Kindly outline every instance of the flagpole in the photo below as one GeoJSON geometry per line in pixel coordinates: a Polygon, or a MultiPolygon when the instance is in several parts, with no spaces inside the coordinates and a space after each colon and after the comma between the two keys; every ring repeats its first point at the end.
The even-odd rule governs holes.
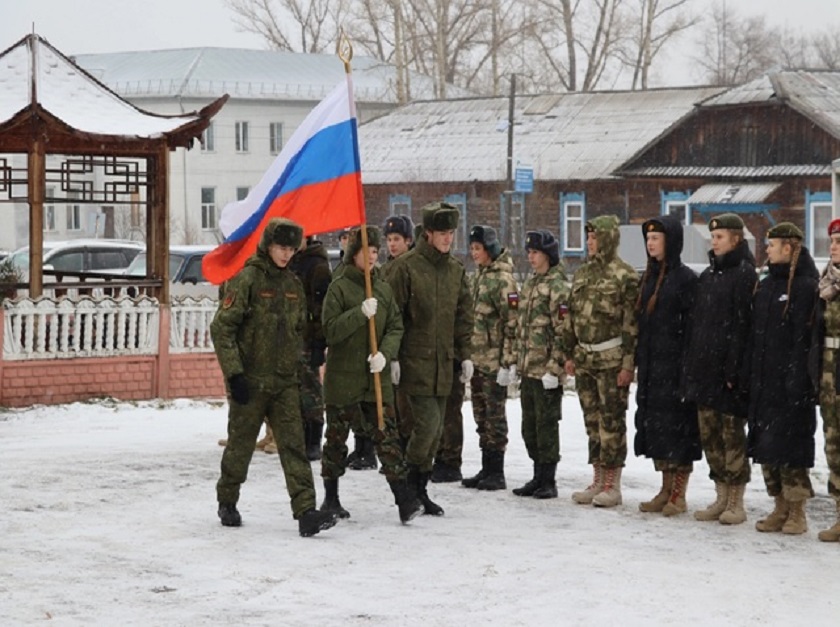
{"type": "MultiPolygon", "coordinates": [[[[353,91],[351,62],[353,55],[353,51],[351,43],[342,29],[337,43],[337,54],[344,64],[348,89],[350,112],[351,118],[357,121],[353,91]]],[[[359,204],[362,209],[363,220],[360,230],[364,263],[364,273],[365,295],[368,299],[373,297],[372,283],[369,259],[370,259],[366,217],[363,191],[361,185],[358,186],[359,204]]],[[[383,402],[380,373],[373,373],[377,415],[377,423],[380,431],[384,431],[384,421],[383,402]]],[[[378,353],[378,346],[376,334],[375,317],[370,317],[368,321],[370,355],[378,353]]],[[[354,142],[356,151],[358,149],[357,136],[354,142]]]]}

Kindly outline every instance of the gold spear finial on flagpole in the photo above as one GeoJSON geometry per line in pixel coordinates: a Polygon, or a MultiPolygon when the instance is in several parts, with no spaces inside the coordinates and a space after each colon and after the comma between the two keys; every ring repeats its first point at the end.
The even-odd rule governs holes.
{"type": "Polygon", "coordinates": [[[336,54],[341,59],[344,64],[346,73],[351,73],[351,63],[353,56],[353,51],[352,44],[342,27],[340,31],[336,46],[336,54]]]}

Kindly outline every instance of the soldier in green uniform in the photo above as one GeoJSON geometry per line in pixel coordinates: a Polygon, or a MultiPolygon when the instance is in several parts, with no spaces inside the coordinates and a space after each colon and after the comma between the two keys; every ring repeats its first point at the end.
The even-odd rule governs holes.
{"type": "Polygon", "coordinates": [[[327,432],[322,461],[322,473],[326,496],[320,510],[334,512],[343,518],[351,514],[340,505],[338,483],[345,470],[347,450],[346,442],[351,425],[356,425],[360,435],[375,443],[385,474],[399,507],[401,521],[407,522],[424,510],[417,498],[416,486],[407,482],[408,471],[399,439],[393,407],[393,393],[390,377],[390,364],[397,355],[403,334],[403,324],[390,287],[380,276],[375,266],[380,240],[378,228],[367,226],[369,248],[367,260],[370,268],[373,297],[365,299],[364,256],[359,228],[351,231],[346,251],[347,264],[344,273],[330,285],[324,303],[323,318],[324,328],[329,347],[325,377],[325,397],[327,405],[327,432]],[[384,410],[384,430],[378,430],[373,373],[381,373],[380,381],[384,410]],[[376,325],[377,352],[371,354],[369,344],[369,322],[372,317],[376,325]]]}
{"type": "Polygon", "coordinates": [[[406,446],[406,457],[427,515],[442,515],[444,510],[429,498],[427,491],[433,460],[441,435],[446,403],[456,375],[466,382],[473,374],[470,345],[473,323],[472,306],[464,266],[449,254],[459,219],[457,208],[445,203],[433,203],[423,208],[423,227],[427,237],[419,239],[416,247],[396,260],[389,280],[403,318],[405,333],[399,355],[399,362],[392,363],[392,371],[402,390],[407,394],[413,418],[412,430],[406,446]]]}
{"type": "Polygon", "coordinates": [[[503,249],[494,228],[476,224],[470,231],[470,253],[477,268],[472,283],[474,318],[472,345],[475,372],[470,382],[473,412],[482,453],[482,466],[477,474],[462,480],[462,486],[483,490],[505,490],[504,460],[508,439],[508,427],[505,409],[507,388],[516,376],[516,356],[514,350],[518,314],[519,292],[513,273],[513,261],[508,251],[503,249]]]}
{"type": "Polygon", "coordinates": [[[568,313],[564,326],[565,347],[567,351],[566,373],[575,379],[589,442],[589,462],[593,467],[593,480],[587,488],[572,495],[574,502],[612,508],[622,502],[620,480],[627,453],[626,428],[626,415],[629,387],[634,377],[634,356],[638,331],[635,312],[638,291],[639,277],[635,270],[618,256],[620,232],[618,217],[611,215],[596,217],[586,224],[588,260],[574,275],[568,313]]]}
{"type": "Polygon", "coordinates": [[[302,536],[311,536],[334,525],[337,519],[333,514],[318,511],[311,469],[306,457],[299,401],[298,380],[302,334],[306,316],[305,299],[301,283],[286,266],[301,243],[303,231],[297,223],[274,217],[266,225],[256,252],[237,275],[227,283],[223,300],[210,327],[218,360],[227,384],[229,401],[228,440],[221,460],[221,475],[217,483],[218,514],[223,526],[241,526],[241,518],[237,505],[263,419],[267,419],[276,437],[292,510],[302,536]]]}
{"type": "Polygon", "coordinates": [[[521,294],[515,351],[518,361],[516,368],[521,375],[520,398],[522,409],[522,436],[534,469],[533,478],[521,487],[513,490],[516,496],[530,496],[541,499],[557,497],[555,473],[560,457],[559,425],[562,415],[564,368],[567,353],[564,346],[563,323],[568,310],[569,288],[559,254],[559,242],[549,230],[527,232],[525,244],[529,262],[534,272],[525,282],[521,294]]]}
{"type": "Polygon", "coordinates": [[[829,472],[828,485],[829,496],[834,500],[837,514],[836,522],[829,528],[818,532],[819,540],[825,542],[840,542],[840,219],[835,219],[829,224],[828,231],[830,239],[830,261],[823,272],[819,282],[819,294],[824,312],[824,321],[821,340],[822,350],[822,369],[819,394],[820,408],[823,421],[824,447],[829,472]]]}

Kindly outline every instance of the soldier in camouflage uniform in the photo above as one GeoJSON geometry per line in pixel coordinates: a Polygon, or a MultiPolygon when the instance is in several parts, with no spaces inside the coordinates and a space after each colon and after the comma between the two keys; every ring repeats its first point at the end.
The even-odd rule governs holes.
{"type": "Polygon", "coordinates": [[[824,321],[821,341],[822,347],[822,369],[819,396],[825,443],[825,454],[829,470],[828,493],[835,503],[837,515],[836,522],[830,528],[820,531],[818,535],[819,540],[826,542],[840,542],[840,219],[835,219],[829,224],[828,231],[830,239],[830,262],[823,272],[819,282],[819,294],[824,312],[824,321]]]}
{"type": "Polygon", "coordinates": [[[353,424],[366,439],[374,441],[387,478],[399,507],[401,520],[405,523],[424,510],[417,498],[416,485],[407,483],[407,473],[393,409],[393,393],[390,377],[390,364],[397,355],[403,334],[403,323],[389,285],[381,279],[375,265],[379,244],[379,231],[374,227],[366,227],[369,246],[367,260],[362,245],[360,228],[351,231],[346,251],[347,263],[343,274],[330,285],[324,302],[323,323],[329,347],[325,377],[325,395],[327,406],[327,431],[322,460],[322,473],[326,496],[320,510],[336,513],[341,519],[351,516],[340,504],[338,490],[339,478],[344,474],[347,454],[346,439],[353,424]],[[373,373],[381,373],[380,381],[384,410],[384,429],[378,430],[373,373]],[[377,353],[371,354],[369,343],[369,321],[372,317],[376,325],[377,353]],[[366,299],[364,270],[366,261],[371,269],[372,297],[366,299]]]}
{"type": "Polygon", "coordinates": [[[544,499],[557,497],[555,474],[560,457],[559,422],[562,417],[563,384],[565,377],[564,368],[567,352],[564,345],[563,326],[569,303],[569,286],[559,255],[559,242],[549,230],[527,232],[525,244],[529,262],[534,272],[526,281],[522,288],[515,348],[518,361],[516,368],[521,375],[520,398],[522,409],[522,436],[534,468],[533,478],[521,487],[513,490],[514,495],[544,499]]]}
{"type": "Polygon", "coordinates": [[[300,535],[311,536],[336,524],[336,516],[315,510],[315,493],[310,465],[306,457],[299,401],[298,385],[301,339],[306,316],[304,293],[300,282],[287,267],[302,238],[302,227],[288,220],[273,217],[266,225],[256,252],[237,275],[227,283],[224,298],[211,325],[211,333],[220,367],[226,380],[229,400],[228,441],[222,457],[220,478],[217,483],[218,514],[223,526],[241,526],[241,516],[236,507],[263,419],[267,419],[276,437],[294,518],[298,520],[300,535]]]}
{"type": "Polygon", "coordinates": [[[301,412],[304,423],[305,439],[308,459],[312,461],[320,459],[321,440],[324,423],[324,397],[320,370],[325,361],[325,353],[326,343],[321,322],[321,314],[325,295],[331,280],[331,273],[328,255],[324,244],[311,237],[306,239],[306,246],[296,253],[290,264],[290,268],[302,282],[306,296],[307,319],[304,331],[300,392],[301,396],[301,412]]]}
{"type": "Polygon", "coordinates": [[[572,285],[568,316],[564,325],[565,346],[567,351],[566,373],[575,379],[589,442],[589,462],[593,467],[593,481],[587,488],[572,495],[574,502],[612,508],[622,502],[620,480],[627,453],[626,430],[626,415],[629,387],[634,377],[634,357],[638,332],[635,311],[638,296],[639,278],[635,270],[618,256],[620,232],[618,217],[611,215],[596,217],[586,224],[588,260],[575,274],[572,285]]]}
{"type": "Polygon", "coordinates": [[[413,418],[412,430],[406,446],[406,456],[427,515],[443,515],[443,509],[429,499],[427,491],[434,456],[440,440],[446,404],[460,363],[460,378],[466,382],[473,374],[470,343],[473,324],[472,306],[464,266],[449,254],[459,219],[458,209],[446,203],[434,203],[423,208],[423,227],[427,237],[419,239],[416,248],[396,259],[390,281],[405,327],[399,362],[392,363],[392,371],[399,369],[396,378],[401,388],[408,396],[413,418]]]}

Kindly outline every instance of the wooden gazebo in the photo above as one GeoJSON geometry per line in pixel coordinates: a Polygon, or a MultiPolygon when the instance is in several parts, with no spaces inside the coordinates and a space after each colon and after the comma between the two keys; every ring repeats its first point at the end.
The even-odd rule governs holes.
{"type": "Polygon", "coordinates": [[[198,112],[175,116],[160,115],[142,110],[123,99],[39,36],[31,33],[0,54],[0,203],[28,203],[30,256],[29,293],[32,298],[42,295],[44,287],[43,266],[44,203],[134,204],[145,208],[145,234],[148,261],[147,278],[153,280],[149,290],[163,304],[169,304],[168,250],[169,243],[168,167],[169,152],[179,147],[189,148],[201,135],[229,97],[224,95],[198,112]],[[28,154],[26,166],[17,165],[8,155],[28,154]],[[54,197],[45,198],[48,184],[57,191],[54,197]]]}

